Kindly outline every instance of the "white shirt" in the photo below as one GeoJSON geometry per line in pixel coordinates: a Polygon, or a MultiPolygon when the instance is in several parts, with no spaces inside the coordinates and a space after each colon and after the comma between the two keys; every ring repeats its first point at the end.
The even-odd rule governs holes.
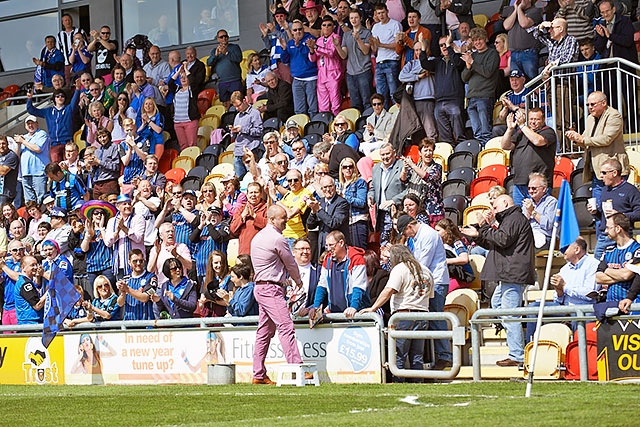
{"type": "MultiPolygon", "coordinates": [[[[402,27],[400,23],[394,19],[390,19],[386,24],[378,23],[375,24],[372,29],[372,35],[378,38],[382,44],[395,44],[395,38],[396,34],[402,32],[402,27]]],[[[399,60],[400,56],[396,53],[394,49],[382,48],[382,47],[377,50],[376,61],[379,62],[389,60],[399,60]]]]}

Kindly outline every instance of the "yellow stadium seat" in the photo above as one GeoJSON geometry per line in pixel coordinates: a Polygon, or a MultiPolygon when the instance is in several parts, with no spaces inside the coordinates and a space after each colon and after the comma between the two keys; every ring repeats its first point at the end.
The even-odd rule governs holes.
{"type": "Polygon", "coordinates": [[[436,142],[434,153],[439,155],[443,157],[446,161],[449,157],[453,152],[453,148],[451,144],[444,142],[438,142],[437,144],[436,142]]]}
{"type": "Polygon", "coordinates": [[[357,121],[361,114],[359,110],[355,108],[347,108],[349,109],[342,110],[339,114],[345,117],[351,121],[353,124],[357,121]]]}
{"type": "MultiPolygon", "coordinates": [[[[179,155],[179,157],[189,157],[195,161],[195,160],[201,153],[201,151],[199,147],[195,146],[191,147],[188,147],[181,151],[179,155]]],[[[209,132],[210,134],[210,129],[209,132]]]]}
{"type": "Polygon", "coordinates": [[[217,129],[219,127],[220,123],[220,117],[214,114],[208,114],[210,115],[205,115],[200,118],[199,125],[202,126],[209,126],[213,129],[217,129]]]}
{"type": "Polygon", "coordinates": [[[255,108],[258,108],[260,106],[266,105],[267,101],[266,99],[260,99],[255,101],[252,106],[255,108]]]}
{"type": "Polygon", "coordinates": [[[221,104],[219,105],[213,105],[206,111],[205,116],[210,115],[215,115],[219,117],[220,118],[226,111],[223,105],[221,104]]]}
{"type": "MultiPolygon", "coordinates": [[[[433,154],[433,160],[437,163],[441,165],[443,172],[447,172],[447,163],[445,158],[438,154],[433,154]]],[[[444,173],[443,174],[442,173],[444,179],[444,173]]]]}
{"type": "Polygon", "coordinates": [[[638,183],[638,172],[635,166],[630,164],[629,166],[630,172],[628,177],[627,180],[630,184],[635,185],[638,183]]]}
{"type": "Polygon", "coordinates": [[[232,239],[228,241],[227,250],[227,256],[228,266],[233,267],[236,263],[239,247],[239,240],[237,239],[232,239]]]}
{"type": "Polygon", "coordinates": [[[473,15],[473,20],[476,25],[477,26],[484,29],[488,22],[489,22],[489,18],[486,15],[482,14],[475,14],[477,15],[473,15]]]}
{"type": "Polygon", "coordinates": [[[78,131],[74,133],[74,137],[73,139],[78,148],[79,152],[80,151],[86,147],[86,141],[81,139],[82,137],[82,133],[84,128],[84,124],[78,131]]]}
{"type": "Polygon", "coordinates": [[[164,131],[162,132],[163,138],[163,142],[166,143],[170,138],[170,133],[168,131],[164,131]]]}
{"type": "Polygon", "coordinates": [[[205,81],[207,81],[210,79],[212,72],[212,67],[208,65],[207,64],[207,60],[209,59],[209,55],[208,55],[201,58],[200,57],[200,61],[205,65],[206,72],[205,81]]]}
{"type": "Polygon", "coordinates": [[[393,104],[388,110],[388,112],[392,114],[396,114],[399,110],[398,104],[393,104]]]}
{"type": "Polygon", "coordinates": [[[489,206],[491,205],[489,197],[488,192],[484,193],[479,194],[472,199],[470,207],[471,206],[476,206],[480,205],[489,206]]]}
{"type": "Polygon", "coordinates": [[[287,119],[287,121],[292,120],[298,123],[299,127],[304,130],[304,127],[310,120],[309,116],[305,114],[295,114],[287,119]]]}
{"type": "Polygon", "coordinates": [[[484,205],[476,205],[474,206],[470,206],[464,210],[463,217],[463,225],[466,226],[472,224],[477,223],[476,214],[478,212],[482,213],[483,212],[491,209],[490,206],[484,205]]]}
{"type": "Polygon", "coordinates": [[[482,271],[486,259],[484,256],[477,254],[469,254],[469,262],[474,272],[475,277],[473,282],[471,282],[469,289],[477,290],[481,290],[481,284],[480,275],[482,271]]]}
{"type": "Polygon", "coordinates": [[[188,156],[178,156],[173,160],[172,164],[172,168],[178,168],[182,169],[187,173],[193,168],[195,164],[195,160],[192,158],[188,156]]]}
{"type": "Polygon", "coordinates": [[[211,169],[211,175],[217,174],[221,177],[223,177],[234,173],[234,170],[233,163],[220,163],[211,169]]]}
{"type": "Polygon", "coordinates": [[[626,147],[626,153],[629,159],[629,164],[633,166],[638,170],[640,169],[640,151],[637,150],[631,147],[626,147]]]}
{"type": "Polygon", "coordinates": [[[199,136],[208,137],[206,138],[210,137],[210,135],[213,129],[211,126],[207,125],[203,125],[201,124],[198,129],[197,135],[199,136]]]}
{"type": "Polygon", "coordinates": [[[500,148],[490,148],[481,151],[478,156],[477,161],[477,168],[481,169],[489,165],[498,164],[508,166],[508,157],[504,150],[500,148]]]}
{"type": "Polygon", "coordinates": [[[233,151],[226,151],[219,155],[219,164],[223,163],[227,163],[233,166],[235,159],[233,151]]]}
{"type": "MultiPolygon", "coordinates": [[[[566,349],[573,335],[571,329],[566,325],[559,323],[548,323],[542,325],[540,331],[540,337],[538,345],[538,352],[536,356],[536,364],[534,372],[534,379],[558,379],[562,377],[564,371],[561,368],[565,361],[566,355],[566,349]]],[[[533,342],[529,342],[525,347],[524,378],[528,378],[531,368],[530,363],[531,353],[533,349],[533,342]]]]}

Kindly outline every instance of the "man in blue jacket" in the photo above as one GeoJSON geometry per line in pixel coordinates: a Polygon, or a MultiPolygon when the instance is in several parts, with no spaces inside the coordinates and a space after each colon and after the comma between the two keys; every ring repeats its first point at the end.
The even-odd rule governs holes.
{"type": "Polygon", "coordinates": [[[47,88],[52,88],[52,82],[51,80],[54,75],[60,75],[64,77],[64,71],[65,59],[61,51],[56,48],[56,38],[50,35],[45,37],[45,46],[41,52],[40,58],[32,58],[33,63],[36,65],[36,69],[34,78],[34,82],[36,85],[36,89],[42,89],[39,86],[47,88]]]}
{"type": "Polygon", "coordinates": [[[242,51],[237,44],[229,43],[229,37],[226,30],[222,29],[217,32],[217,40],[219,44],[216,48],[212,50],[206,64],[212,67],[212,71],[218,75],[218,92],[219,98],[227,110],[230,104],[230,97],[233,92],[238,91],[243,92],[244,88],[242,81],[242,73],[240,65],[243,59],[242,55],[242,51]]]}
{"type": "Polygon", "coordinates": [[[307,44],[315,40],[310,34],[304,32],[304,28],[302,22],[298,21],[294,21],[291,30],[293,35],[293,39],[286,42],[283,40],[280,41],[283,52],[281,58],[283,62],[290,65],[290,69],[293,80],[292,86],[294,103],[294,110],[296,114],[307,114],[311,116],[318,112],[317,97],[317,81],[318,71],[316,63],[309,60],[309,54],[313,53],[307,44]]]}

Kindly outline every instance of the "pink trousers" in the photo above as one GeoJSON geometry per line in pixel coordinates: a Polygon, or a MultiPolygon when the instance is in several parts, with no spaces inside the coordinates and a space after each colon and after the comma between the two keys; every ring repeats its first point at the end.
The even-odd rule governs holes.
{"type": "Polygon", "coordinates": [[[197,145],[197,140],[199,120],[193,120],[189,122],[174,123],[174,128],[181,151],[188,147],[195,146],[197,145]]]}
{"type": "Polygon", "coordinates": [[[341,92],[340,94],[341,81],[335,81],[331,80],[327,81],[322,81],[318,78],[317,87],[318,111],[321,112],[332,112],[335,117],[341,110],[341,92]]]}
{"type": "Polygon", "coordinates": [[[271,284],[256,284],[254,288],[254,295],[259,307],[259,322],[256,335],[253,358],[253,377],[257,379],[263,379],[267,377],[267,371],[265,365],[265,361],[271,339],[273,338],[277,329],[281,345],[288,364],[301,364],[302,360],[297,345],[294,326],[289,313],[285,299],[285,292],[282,286],[271,284]]]}

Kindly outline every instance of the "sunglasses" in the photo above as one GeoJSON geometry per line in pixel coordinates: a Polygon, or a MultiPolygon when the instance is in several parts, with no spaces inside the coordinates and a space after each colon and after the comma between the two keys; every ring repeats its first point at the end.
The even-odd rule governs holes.
{"type": "Polygon", "coordinates": [[[328,174],[328,172],[325,172],[319,171],[314,173],[317,175],[323,176],[328,174]]]}
{"type": "Polygon", "coordinates": [[[292,148],[293,151],[299,151],[303,150],[304,147],[295,147],[297,148],[292,148]]]}
{"type": "Polygon", "coordinates": [[[118,97],[118,101],[125,101],[128,99],[124,97],[120,97],[119,99],[118,97]]]}
{"type": "Polygon", "coordinates": [[[585,104],[589,107],[592,107],[597,105],[603,101],[598,101],[596,102],[589,103],[585,104]]]}
{"type": "Polygon", "coordinates": [[[96,215],[103,216],[104,214],[104,213],[100,211],[97,211],[93,212],[93,215],[95,215],[98,216],[96,215]]]}
{"type": "Polygon", "coordinates": [[[101,32],[102,35],[109,35],[112,33],[110,32],[101,32]]]}
{"type": "Polygon", "coordinates": [[[614,171],[615,170],[610,170],[604,171],[606,170],[601,170],[600,173],[600,175],[607,175],[609,173],[614,171]]]}
{"type": "Polygon", "coordinates": [[[101,89],[97,88],[92,88],[88,90],[92,91],[98,91],[101,89]]]}
{"type": "Polygon", "coordinates": [[[353,165],[344,165],[343,164],[342,169],[352,169],[354,168],[353,165]]]}
{"type": "Polygon", "coordinates": [[[295,32],[300,32],[304,30],[301,28],[294,28],[290,31],[295,32]]]}
{"type": "Polygon", "coordinates": [[[444,43],[440,44],[439,43],[439,47],[444,47],[448,46],[444,43]]]}
{"type": "Polygon", "coordinates": [[[288,161],[287,160],[283,160],[281,161],[277,161],[276,164],[281,165],[288,164],[288,161]]]}
{"type": "Polygon", "coordinates": [[[140,264],[144,262],[144,260],[142,259],[133,259],[132,258],[131,263],[136,264],[140,264]]]}
{"type": "Polygon", "coordinates": [[[19,248],[15,248],[11,249],[12,254],[13,253],[16,253],[22,251],[24,252],[25,251],[25,247],[21,247],[19,248]]]}
{"type": "Polygon", "coordinates": [[[170,271],[181,271],[181,267],[176,265],[176,266],[170,268],[170,271]]]}
{"type": "Polygon", "coordinates": [[[370,105],[375,106],[381,106],[384,104],[380,102],[376,102],[378,103],[373,103],[370,105]]]}
{"type": "Polygon", "coordinates": [[[329,24],[331,23],[327,24],[322,24],[322,27],[333,27],[333,24],[329,24]]]}
{"type": "Polygon", "coordinates": [[[348,124],[346,123],[334,123],[334,126],[345,126],[348,124]]]}
{"type": "Polygon", "coordinates": [[[211,190],[202,190],[202,193],[212,193],[215,191],[211,190]]]}
{"type": "Polygon", "coordinates": [[[227,35],[221,35],[219,36],[218,37],[218,38],[223,39],[227,39],[230,37],[227,35]]]}
{"type": "Polygon", "coordinates": [[[59,94],[55,95],[55,98],[65,98],[65,95],[63,94],[59,94]]]}
{"type": "Polygon", "coordinates": [[[287,182],[291,183],[295,183],[300,181],[300,179],[298,178],[295,178],[291,179],[287,179],[287,182]]]}

